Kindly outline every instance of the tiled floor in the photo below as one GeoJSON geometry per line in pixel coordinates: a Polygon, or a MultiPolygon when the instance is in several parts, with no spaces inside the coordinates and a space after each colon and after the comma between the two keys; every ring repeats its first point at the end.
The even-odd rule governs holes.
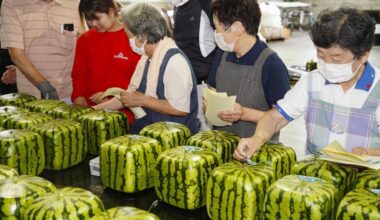
{"type": "MultiPolygon", "coordinates": [[[[307,32],[300,32],[298,31],[293,33],[290,39],[283,41],[276,41],[268,43],[270,47],[276,51],[283,60],[287,66],[298,65],[304,65],[308,60],[312,59],[316,60],[316,56],[315,49],[311,40],[307,32]]],[[[306,135],[305,125],[303,117],[298,119],[297,119],[290,123],[284,128],[281,130],[280,137],[280,141],[285,144],[291,146],[295,149],[298,158],[304,157],[304,149],[305,145],[306,135]]],[[[369,61],[370,63],[380,69],[380,46],[374,46],[370,54],[369,61]]]]}

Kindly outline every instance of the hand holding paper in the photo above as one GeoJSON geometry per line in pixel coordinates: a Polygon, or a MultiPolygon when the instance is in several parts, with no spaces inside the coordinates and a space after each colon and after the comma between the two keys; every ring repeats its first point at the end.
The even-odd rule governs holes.
{"type": "Polygon", "coordinates": [[[219,93],[212,90],[208,88],[204,88],[203,90],[203,94],[205,98],[207,101],[207,107],[205,115],[207,120],[212,124],[216,126],[223,126],[230,125],[233,123],[231,122],[225,121],[221,119],[218,117],[218,113],[225,110],[234,110],[235,105],[236,101],[236,96],[229,96],[228,97],[226,93],[219,93]]]}
{"type": "MultiPolygon", "coordinates": [[[[118,99],[120,100],[121,97],[120,94],[123,90],[124,91],[123,89],[115,87],[113,87],[108,89],[103,93],[102,98],[109,96],[113,96],[118,99]]],[[[129,108],[132,112],[137,120],[145,116],[146,114],[144,110],[140,107],[131,107],[133,108],[129,108]]]]}

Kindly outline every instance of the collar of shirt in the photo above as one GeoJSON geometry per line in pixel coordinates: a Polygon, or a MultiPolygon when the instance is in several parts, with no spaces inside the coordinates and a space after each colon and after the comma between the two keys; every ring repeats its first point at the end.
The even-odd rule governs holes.
{"type": "Polygon", "coordinates": [[[239,58],[238,58],[234,52],[231,52],[227,55],[226,60],[227,61],[242,65],[253,66],[256,60],[260,54],[264,49],[268,47],[265,42],[261,41],[257,35],[257,41],[251,49],[245,54],[239,58]]]}
{"type": "MultiPolygon", "coordinates": [[[[362,75],[355,85],[355,89],[366,91],[368,92],[371,88],[373,84],[375,77],[375,71],[371,64],[368,61],[365,66],[365,68],[362,75]]],[[[326,80],[325,83],[325,85],[333,84],[326,80]]]]}

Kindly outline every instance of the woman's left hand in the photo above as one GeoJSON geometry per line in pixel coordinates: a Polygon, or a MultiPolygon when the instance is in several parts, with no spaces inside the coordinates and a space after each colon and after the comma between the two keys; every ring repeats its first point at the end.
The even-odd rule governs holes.
{"type": "Polygon", "coordinates": [[[235,122],[240,120],[242,115],[242,108],[240,104],[236,103],[234,109],[235,110],[230,110],[222,111],[218,112],[217,116],[222,120],[224,121],[231,122],[235,122]]]}
{"type": "Polygon", "coordinates": [[[140,107],[144,105],[144,100],[145,96],[143,93],[136,91],[131,92],[129,91],[122,91],[120,94],[120,99],[124,105],[124,106],[129,107],[140,107]]]}
{"type": "Polygon", "coordinates": [[[104,92],[98,92],[94,94],[90,97],[89,98],[93,103],[98,104],[99,104],[108,100],[108,98],[101,99],[101,95],[102,96],[104,92]]]}

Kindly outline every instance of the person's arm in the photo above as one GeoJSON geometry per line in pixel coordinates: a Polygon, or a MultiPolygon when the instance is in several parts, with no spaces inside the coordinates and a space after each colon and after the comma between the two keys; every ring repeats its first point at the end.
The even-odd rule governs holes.
{"type": "Polygon", "coordinates": [[[15,48],[8,48],[11,57],[14,64],[19,68],[21,72],[31,83],[37,87],[37,88],[41,93],[41,98],[44,99],[60,99],[56,90],[50,83],[37,69],[29,59],[27,58],[23,49],[15,48]]]}
{"type": "Polygon", "coordinates": [[[243,121],[247,121],[255,123],[257,123],[260,119],[266,112],[267,111],[263,111],[251,108],[244,107],[237,103],[236,102],[234,109],[232,110],[227,110],[218,112],[217,116],[222,120],[230,122],[243,121]]]}
{"type": "Polygon", "coordinates": [[[45,77],[40,73],[30,60],[26,57],[25,52],[23,49],[15,48],[8,48],[11,57],[13,62],[20,70],[31,83],[36,86],[42,82],[47,81],[45,77]]]}
{"type": "Polygon", "coordinates": [[[277,132],[291,121],[296,118],[301,117],[306,112],[308,103],[307,86],[308,80],[308,76],[303,76],[291,90],[287,92],[284,98],[278,101],[274,108],[265,113],[262,117],[258,122],[254,136],[251,138],[243,138],[241,139],[237,148],[234,153],[234,157],[239,160],[243,161],[249,158],[257,151],[277,132]]]}
{"type": "Polygon", "coordinates": [[[169,100],[163,100],[148,96],[137,91],[130,92],[128,91],[122,91],[120,94],[121,99],[120,99],[124,106],[129,108],[136,107],[145,107],[162,114],[176,116],[184,116],[188,113],[177,110],[171,106],[171,104],[167,101],[169,100]]]}
{"type": "Polygon", "coordinates": [[[273,135],[286,125],[288,124],[288,120],[286,120],[276,109],[272,109],[266,113],[258,122],[254,136],[250,138],[242,138],[239,143],[233,155],[236,160],[244,161],[251,157],[254,153],[260,150],[261,146],[265,144],[266,142],[270,140],[273,135]]]}

